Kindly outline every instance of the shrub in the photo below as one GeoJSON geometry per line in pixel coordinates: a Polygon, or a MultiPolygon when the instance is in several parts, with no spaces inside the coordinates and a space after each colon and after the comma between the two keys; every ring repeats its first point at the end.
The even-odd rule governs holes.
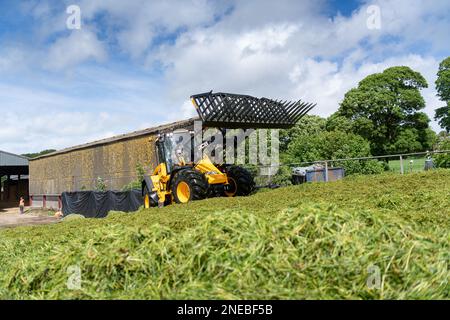
{"type": "Polygon", "coordinates": [[[129,191],[137,189],[140,190],[142,186],[142,182],[146,173],[145,169],[144,168],[141,164],[138,164],[136,167],[136,174],[137,178],[133,181],[126,185],[122,188],[122,191],[129,191]]]}
{"type": "Polygon", "coordinates": [[[292,171],[290,167],[286,166],[281,166],[277,173],[272,179],[272,183],[276,185],[283,186],[288,186],[292,185],[292,171]]]}
{"type": "Polygon", "coordinates": [[[101,192],[105,192],[107,190],[107,186],[105,181],[100,177],[98,177],[96,183],[95,187],[95,191],[101,192]]]}
{"type": "MultiPolygon", "coordinates": [[[[360,136],[352,133],[348,133],[340,131],[334,131],[328,132],[324,131],[311,136],[299,136],[289,145],[288,154],[290,161],[294,163],[305,162],[310,162],[319,160],[334,159],[357,158],[371,156],[370,151],[370,146],[369,142],[360,136]]],[[[343,167],[347,175],[358,174],[367,174],[380,173],[384,171],[384,165],[376,161],[369,161],[350,160],[342,162],[334,162],[333,166],[343,167]]]]}
{"type": "MultiPolygon", "coordinates": [[[[443,154],[436,154],[434,157],[434,162],[436,167],[441,168],[450,168],[450,153],[445,153],[447,154],[441,153],[443,154]]],[[[442,151],[446,150],[450,150],[450,137],[447,137],[442,139],[438,146],[438,149],[442,151]]]]}

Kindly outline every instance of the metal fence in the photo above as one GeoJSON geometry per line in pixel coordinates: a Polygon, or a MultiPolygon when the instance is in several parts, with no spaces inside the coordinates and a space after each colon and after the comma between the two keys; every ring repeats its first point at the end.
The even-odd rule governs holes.
{"type": "Polygon", "coordinates": [[[329,181],[329,174],[332,168],[340,167],[341,166],[345,168],[349,163],[349,162],[362,164],[368,161],[374,161],[381,162],[385,171],[402,174],[417,172],[428,170],[435,168],[434,158],[438,155],[443,154],[450,154],[450,150],[444,150],[442,151],[435,151],[411,153],[385,155],[377,156],[333,159],[320,160],[305,162],[281,164],[277,166],[258,166],[256,175],[257,177],[257,184],[263,186],[269,186],[277,182],[275,177],[279,177],[280,173],[284,171],[285,176],[292,172],[292,169],[298,167],[317,166],[322,168],[324,175],[324,181],[329,181]],[[269,174],[264,174],[264,172],[269,172],[269,174]],[[274,170],[267,170],[269,169],[276,169],[274,170]]]}

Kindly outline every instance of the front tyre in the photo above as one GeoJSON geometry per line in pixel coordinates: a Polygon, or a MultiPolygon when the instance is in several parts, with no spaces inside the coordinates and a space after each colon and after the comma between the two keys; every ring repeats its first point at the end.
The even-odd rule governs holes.
{"type": "Polygon", "coordinates": [[[202,200],[206,198],[208,189],[208,183],[205,177],[199,172],[195,170],[189,169],[185,169],[176,173],[171,186],[173,196],[176,203],[186,203],[197,200],[202,200]]]}

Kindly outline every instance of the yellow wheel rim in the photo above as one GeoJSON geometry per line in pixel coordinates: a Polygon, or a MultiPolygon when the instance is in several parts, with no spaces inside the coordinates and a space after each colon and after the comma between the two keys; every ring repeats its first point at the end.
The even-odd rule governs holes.
{"type": "Polygon", "coordinates": [[[188,184],[185,182],[183,181],[179,183],[177,187],[177,194],[178,200],[182,203],[187,203],[190,199],[190,188],[188,184]]]}
{"type": "Polygon", "coordinates": [[[149,209],[150,207],[150,198],[148,194],[146,194],[144,198],[144,205],[145,209],[149,209]]]}
{"type": "Polygon", "coordinates": [[[236,181],[232,178],[228,177],[229,187],[230,185],[233,191],[225,191],[225,195],[229,197],[234,197],[236,195],[237,189],[237,185],[236,181]]]}

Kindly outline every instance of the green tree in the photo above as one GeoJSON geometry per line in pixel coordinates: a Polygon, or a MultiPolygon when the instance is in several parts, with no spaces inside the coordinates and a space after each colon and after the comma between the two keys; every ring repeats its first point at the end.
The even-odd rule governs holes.
{"type": "Polygon", "coordinates": [[[327,120],[319,116],[315,115],[306,115],[291,129],[280,130],[279,136],[280,144],[280,152],[286,152],[290,143],[295,140],[300,136],[304,137],[318,134],[326,130],[327,120]]]}
{"type": "Polygon", "coordinates": [[[98,176],[95,187],[95,191],[102,192],[108,191],[107,190],[107,185],[103,178],[99,177],[98,176]]]}
{"type": "MultiPolygon", "coordinates": [[[[353,133],[338,131],[323,131],[311,136],[299,136],[289,145],[287,153],[291,162],[310,162],[320,160],[351,158],[355,158],[371,156],[370,149],[370,143],[362,137],[353,133]]],[[[377,161],[369,161],[349,160],[347,161],[334,163],[335,166],[341,166],[345,168],[347,174],[366,173],[380,173],[384,170],[384,166],[377,161]]]]}
{"type": "Polygon", "coordinates": [[[327,119],[326,123],[326,127],[327,131],[338,131],[349,132],[353,132],[353,125],[352,121],[347,118],[343,116],[339,115],[339,113],[334,113],[327,119]]]}
{"type": "Polygon", "coordinates": [[[440,126],[450,133],[450,57],[448,57],[440,63],[439,70],[437,74],[436,86],[437,94],[442,101],[446,102],[446,106],[436,109],[435,114],[435,120],[437,120],[440,126]]]}
{"type": "Polygon", "coordinates": [[[24,154],[22,155],[31,159],[35,158],[52,153],[56,151],[55,149],[50,149],[35,153],[30,153],[24,154]]]}
{"type": "Polygon", "coordinates": [[[404,146],[405,139],[412,142],[413,150],[418,151],[425,148],[420,141],[424,140],[428,133],[430,119],[424,113],[420,112],[425,106],[425,102],[419,90],[428,86],[426,81],[422,75],[405,66],[387,68],[381,73],[369,75],[359,83],[358,87],[350,90],[346,95],[340,106],[337,116],[343,116],[352,122],[353,131],[369,141],[372,154],[377,155],[398,151],[397,146],[404,146]],[[418,132],[411,132],[415,128],[418,132]],[[414,136],[414,141],[409,140],[414,136]]]}
{"type": "Polygon", "coordinates": [[[390,146],[393,150],[389,152],[396,153],[394,152],[405,153],[410,153],[414,151],[422,148],[422,144],[418,141],[418,130],[414,129],[405,129],[399,133],[398,137],[394,144],[390,146]]]}
{"type": "MultiPolygon", "coordinates": [[[[434,159],[436,167],[441,168],[450,168],[450,153],[444,153],[440,154],[435,154],[434,159]]],[[[441,136],[438,144],[437,149],[440,151],[445,151],[450,150],[450,136],[448,135],[446,136],[441,136]]]]}
{"type": "Polygon", "coordinates": [[[450,133],[446,131],[441,131],[437,136],[438,141],[441,141],[447,138],[450,138],[450,133]]]}
{"type": "Polygon", "coordinates": [[[139,164],[137,164],[135,169],[136,171],[136,179],[123,187],[122,190],[123,191],[140,190],[142,186],[142,182],[144,179],[146,172],[146,171],[143,165],[139,164]]]}

